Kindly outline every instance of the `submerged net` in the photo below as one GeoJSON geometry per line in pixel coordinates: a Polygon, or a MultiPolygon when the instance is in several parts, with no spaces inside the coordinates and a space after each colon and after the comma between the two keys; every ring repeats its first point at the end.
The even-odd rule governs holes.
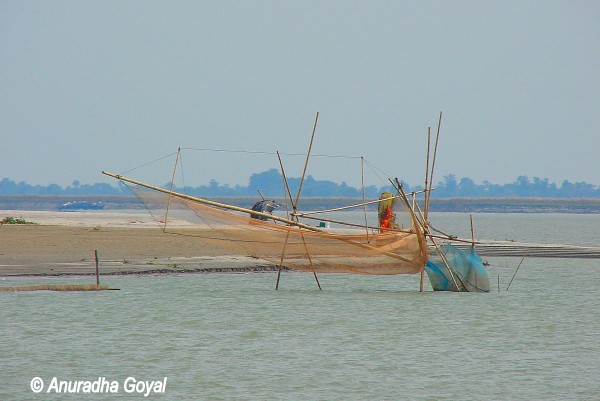
{"type": "MultiPolygon", "coordinates": [[[[470,252],[464,251],[452,245],[448,244],[440,247],[448,264],[451,268],[455,279],[461,291],[478,292],[490,292],[489,277],[481,259],[472,246],[470,252]]],[[[425,266],[432,288],[436,291],[458,291],[457,287],[454,283],[446,265],[439,254],[435,256],[431,255],[430,259],[425,266]]]]}
{"type": "Polygon", "coordinates": [[[247,214],[222,209],[156,191],[151,191],[138,187],[130,187],[159,223],[164,226],[166,232],[197,237],[202,243],[215,245],[237,253],[256,257],[295,270],[323,273],[350,273],[388,275],[395,274],[413,274],[421,271],[428,258],[426,242],[420,226],[412,219],[410,226],[401,231],[392,229],[382,232],[376,231],[330,229],[326,231],[314,231],[271,220],[265,221],[251,217],[247,214]],[[194,223],[186,226],[172,224],[175,217],[194,223]]]}

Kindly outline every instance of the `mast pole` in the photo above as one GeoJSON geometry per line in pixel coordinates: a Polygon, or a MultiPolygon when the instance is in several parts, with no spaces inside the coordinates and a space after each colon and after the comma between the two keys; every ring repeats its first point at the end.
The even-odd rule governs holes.
{"type": "MultiPolygon", "coordinates": [[[[279,151],[276,151],[282,175],[284,186],[288,194],[290,202],[292,205],[293,210],[296,210],[288,183],[283,166],[279,151]]],[[[279,265],[278,270],[275,290],[278,290],[281,274],[281,270],[289,237],[289,232],[287,232],[283,247],[279,265]]],[[[288,212],[287,205],[286,207],[286,212],[288,212]]],[[[292,215],[292,219],[294,218],[292,215]]],[[[288,217],[289,219],[289,212],[288,217]]]]}
{"type": "Polygon", "coordinates": [[[473,219],[472,214],[470,214],[470,220],[471,234],[472,246],[476,245],[475,244],[474,230],[473,219]]]}
{"type": "MultiPolygon", "coordinates": [[[[175,174],[176,172],[176,168],[179,161],[180,153],[180,147],[178,147],[175,164],[173,170],[170,189],[170,193],[173,193],[174,181],[175,174]]],[[[171,199],[171,195],[169,195],[165,212],[164,224],[163,228],[163,232],[166,232],[167,220],[170,205],[171,199]]]]}
{"type": "Polygon", "coordinates": [[[280,155],[279,151],[276,151],[277,155],[280,166],[281,171],[284,182],[284,185],[294,212],[296,211],[296,207],[293,199],[291,193],[285,173],[280,155]]]}
{"type": "MultiPolygon", "coordinates": [[[[417,230],[417,225],[421,224],[415,212],[411,207],[408,199],[398,178],[395,178],[396,185],[390,180],[392,184],[401,195],[404,202],[406,206],[410,212],[413,220],[413,225],[415,226],[415,230],[417,230]]],[[[419,236],[419,242],[424,241],[424,247],[427,251],[427,237],[428,233],[426,225],[422,225],[423,237],[422,241],[419,236]]],[[[422,265],[420,273],[420,292],[423,292],[424,278],[424,265],[422,265]]]]}
{"type": "Polygon", "coordinates": [[[409,211],[418,241],[422,249],[426,252],[428,252],[427,245],[427,241],[426,232],[424,229],[421,233],[419,229],[420,224],[414,210],[410,208],[410,203],[404,191],[403,187],[398,178],[395,178],[396,183],[397,187],[391,179],[389,180],[392,184],[400,194],[405,205],[409,211]]]}
{"type": "Polygon", "coordinates": [[[310,155],[311,151],[317,124],[319,113],[317,112],[310,141],[304,166],[303,172],[298,191],[294,207],[294,212],[296,212],[296,207],[298,203],[302,188],[307,168],[310,155]]]}
{"type": "MultiPolygon", "coordinates": [[[[440,111],[438,125],[434,150],[431,169],[431,173],[429,185],[430,185],[430,191],[433,184],[434,171],[436,159],[438,144],[440,132],[442,115],[442,111],[440,111]]],[[[427,204],[426,211],[427,215],[424,217],[428,218],[429,209],[430,201],[430,197],[428,197],[427,200],[427,204]]]]}
{"type": "MultiPolygon", "coordinates": [[[[295,202],[292,204],[293,210],[293,217],[295,216],[297,222],[299,222],[297,214],[297,207],[301,193],[302,188],[305,177],[310,155],[312,148],[314,138],[318,119],[319,113],[317,112],[307,153],[303,171],[295,202]]],[[[305,240],[304,235],[301,234],[302,239],[304,244],[311,268],[319,290],[321,290],[321,287],[308,250],[308,247],[305,240]]]]}
{"type": "MultiPolygon", "coordinates": [[[[423,215],[421,215],[424,232],[428,234],[428,207],[430,194],[428,184],[430,157],[431,135],[431,127],[428,127],[427,136],[427,147],[426,164],[425,181],[424,185],[425,190],[424,199],[424,207],[425,211],[423,215]]],[[[420,273],[420,284],[419,291],[422,292],[424,291],[424,266],[420,273]]]]}
{"type": "Polygon", "coordinates": [[[428,127],[427,138],[427,145],[426,166],[426,170],[424,188],[425,188],[424,201],[424,211],[425,209],[424,218],[425,216],[424,227],[427,223],[428,209],[428,199],[430,195],[428,192],[428,178],[429,174],[430,154],[431,132],[431,127],[428,127]]]}

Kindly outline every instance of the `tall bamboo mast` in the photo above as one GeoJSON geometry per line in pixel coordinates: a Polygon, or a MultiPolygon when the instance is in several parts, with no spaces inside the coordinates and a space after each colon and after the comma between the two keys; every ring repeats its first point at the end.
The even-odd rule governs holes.
{"type": "MultiPolygon", "coordinates": [[[[424,205],[425,213],[421,217],[422,219],[423,229],[426,234],[428,233],[428,208],[430,193],[428,186],[429,167],[430,161],[431,130],[431,127],[428,127],[427,136],[427,145],[426,166],[425,177],[424,190],[425,188],[424,197],[424,205]]],[[[424,266],[420,273],[420,282],[419,291],[422,292],[424,291],[424,266]]],[[[414,202],[412,203],[414,204],[419,205],[414,202]]]]}
{"type": "MultiPolygon", "coordinates": [[[[282,175],[284,186],[288,195],[293,211],[297,210],[293,199],[291,193],[285,172],[279,151],[276,151],[282,175]]],[[[279,267],[278,266],[278,271],[275,290],[278,290],[281,274],[281,268],[283,264],[286,249],[289,238],[289,232],[287,232],[286,236],[282,250],[279,267]]],[[[295,220],[298,221],[298,217],[295,217],[295,220]]],[[[292,219],[294,219],[294,215],[292,215],[292,219]]],[[[287,213],[287,206],[286,211],[287,213]]]]}
{"type": "Polygon", "coordinates": [[[304,166],[303,172],[298,191],[296,199],[294,208],[294,212],[296,212],[296,207],[299,201],[300,196],[305,176],[308,164],[311,151],[317,124],[319,113],[317,112],[310,141],[308,149],[304,166]]]}
{"type": "MultiPolygon", "coordinates": [[[[433,184],[433,182],[434,173],[437,151],[440,132],[442,115],[442,111],[440,111],[440,112],[437,131],[436,137],[432,162],[431,168],[431,172],[429,183],[429,189],[430,191],[433,184]]],[[[425,217],[428,218],[428,216],[430,205],[430,196],[428,196],[427,199],[427,205],[425,210],[427,214],[425,217]]]]}
{"type": "Polygon", "coordinates": [[[475,244],[475,238],[474,231],[473,218],[471,213],[470,215],[470,219],[471,237],[471,241],[473,247],[475,244]]]}
{"type": "Polygon", "coordinates": [[[427,148],[426,163],[425,180],[424,187],[425,191],[424,196],[424,213],[425,221],[423,222],[425,227],[427,225],[428,207],[428,199],[430,195],[428,189],[429,163],[430,165],[430,153],[431,131],[431,127],[428,127],[427,138],[427,148]]]}
{"type": "MultiPolygon", "coordinates": [[[[318,120],[319,113],[317,112],[306,157],[303,172],[295,202],[292,202],[292,206],[293,210],[292,218],[296,218],[296,223],[300,223],[297,214],[297,207],[301,193],[311,152],[318,120]]],[[[317,276],[316,271],[313,266],[312,260],[303,234],[301,232],[301,235],[311,268],[313,272],[314,277],[318,287],[321,291],[321,287],[317,276]]],[[[281,166],[283,172],[283,166],[281,163],[281,159],[279,159],[281,166]]],[[[285,181],[287,187],[287,178],[285,181]]],[[[289,192],[289,185],[288,188],[288,194],[289,192]]],[[[283,259],[283,253],[282,255],[282,261],[283,259]]],[[[279,275],[278,277],[278,281],[279,283],[279,275]]],[[[291,193],[290,198],[291,200],[291,193]]]]}
{"type": "Polygon", "coordinates": [[[293,199],[291,193],[286,176],[282,162],[279,151],[276,151],[277,155],[285,187],[287,193],[291,204],[293,209],[293,214],[296,210],[296,207],[293,199]]]}
{"type": "MultiPolygon", "coordinates": [[[[417,230],[419,225],[421,225],[423,232],[423,240],[419,239],[419,242],[423,241],[422,246],[427,250],[427,234],[428,236],[427,226],[419,220],[413,207],[412,209],[407,196],[404,191],[401,183],[398,178],[395,178],[395,184],[391,179],[389,180],[396,189],[401,196],[403,200],[411,215],[413,223],[415,230],[417,230]]],[[[422,265],[420,273],[420,292],[423,292],[424,270],[424,265],[422,265]]],[[[413,202],[414,200],[414,194],[413,196],[413,202]]],[[[423,218],[423,216],[420,217],[423,218]]]]}

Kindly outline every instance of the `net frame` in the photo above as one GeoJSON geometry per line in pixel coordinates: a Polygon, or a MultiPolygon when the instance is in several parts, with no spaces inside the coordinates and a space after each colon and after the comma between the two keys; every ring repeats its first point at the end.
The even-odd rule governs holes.
{"type": "Polygon", "coordinates": [[[343,273],[385,275],[420,273],[428,259],[428,252],[424,234],[414,215],[410,214],[412,218],[412,225],[409,229],[372,233],[356,230],[320,230],[301,223],[289,224],[271,219],[265,221],[250,218],[248,214],[227,210],[195,201],[191,197],[169,191],[159,192],[139,186],[128,186],[146,206],[156,220],[164,224],[163,230],[167,233],[194,236],[206,243],[238,253],[252,256],[295,270],[319,273],[343,273]],[[176,216],[197,224],[183,228],[168,224],[170,218],[172,222],[176,216]]]}

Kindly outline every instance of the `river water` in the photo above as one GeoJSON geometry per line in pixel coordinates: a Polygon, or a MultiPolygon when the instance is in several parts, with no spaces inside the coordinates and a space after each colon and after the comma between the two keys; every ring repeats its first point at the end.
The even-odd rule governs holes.
{"type": "MultiPolygon", "coordinates": [[[[352,275],[319,275],[323,291],[318,290],[311,274],[283,272],[279,291],[274,291],[276,273],[197,274],[102,277],[102,282],[121,291],[89,292],[36,292],[0,293],[0,400],[96,399],[233,400],[600,400],[600,260],[526,258],[508,292],[506,288],[521,258],[488,258],[492,293],[450,293],[418,292],[419,276],[367,277],[352,275]],[[65,395],[50,388],[53,381],[98,381],[116,382],[115,393],[65,395]],[[145,381],[165,381],[166,386],[145,398],[143,385],[132,391],[130,384],[145,381]],[[31,383],[36,376],[43,380],[41,393],[33,393],[31,383]]],[[[481,238],[599,246],[600,215],[547,215],[475,214],[476,235],[481,238]]],[[[443,230],[470,237],[468,214],[432,214],[432,221],[443,230]]],[[[62,282],[89,282],[89,278],[3,278],[0,285],[18,285],[62,282]]]]}

